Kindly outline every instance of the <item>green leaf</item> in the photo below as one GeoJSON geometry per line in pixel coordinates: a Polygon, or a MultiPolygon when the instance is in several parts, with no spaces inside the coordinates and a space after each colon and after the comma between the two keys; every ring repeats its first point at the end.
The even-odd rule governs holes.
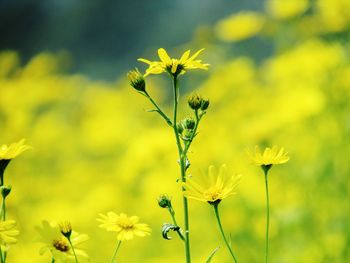
{"type": "Polygon", "coordinates": [[[170,230],[175,231],[179,231],[180,229],[180,227],[169,223],[164,223],[162,227],[162,234],[163,238],[167,240],[171,240],[171,237],[168,236],[168,234],[170,230]]]}
{"type": "Polygon", "coordinates": [[[220,248],[220,246],[216,248],[209,256],[206,262],[206,263],[210,263],[213,257],[220,248]]]}

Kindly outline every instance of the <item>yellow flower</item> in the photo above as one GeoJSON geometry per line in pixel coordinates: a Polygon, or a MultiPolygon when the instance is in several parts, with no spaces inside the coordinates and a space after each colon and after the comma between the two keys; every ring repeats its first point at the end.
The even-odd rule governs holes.
{"type": "Polygon", "coordinates": [[[261,152],[259,147],[255,145],[254,151],[252,151],[248,149],[247,152],[248,155],[253,162],[254,163],[259,166],[270,166],[274,164],[281,164],[286,163],[289,159],[288,153],[284,151],[283,147],[279,148],[278,146],[273,146],[272,148],[266,147],[263,153],[261,152]]]}
{"type": "Polygon", "coordinates": [[[278,19],[288,19],[294,17],[303,13],[308,9],[309,4],[308,0],[270,0],[266,2],[266,8],[268,12],[269,13],[274,17],[278,19]]]}
{"type": "Polygon", "coordinates": [[[218,204],[222,200],[232,195],[236,194],[235,190],[239,180],[241,176],[228,174],[226,165],[221,165],[219,172],[217,171],[215,167],[211,165],[208,169],[208,175],[201,175],[198,180],[191,177],[183,185],[185,189],[184,195],[188,198],[210,203],[208,204],[218,204]]]}
{"type": "Polygon", "coordinates": [[[215,28],[215,31],[219,39],[230,42],[231,41],[239,41],[247,39],[259,33],[263,26],[265,21],[264,17],[260,14],[255,12],[248,12],[244,11],[246,12],[241,12],[237,14],[232,15],[218,22],[215,28]]]}
{"type": "Polygon", "coordinates": [[[190,58],[190,50],[185,51],[180,59],[170,58],[165,49],[161,48],[158,51],[158,55],[161,61],[150,61],[146,59],[140,58],[138,60],[147,64],[149,64],[149,68],[146,71],[145,77],[151,74],[160,74],[167,71],[170,75],[176,76],[180,74],[185,74],[186,70],[193,69],[202,69],[207,70],[209,64],[203,64],[201,60],[195,60],[197,57],[204,49],[201,49],[194,54],[190,58]]]}
{"type": "MultiPolygon", "coordinates": [[[[43,220],[41,226],[36,228],[39,233],[40,237],[39,241],[45,245],[40,249],[39,253],[43,255],[46,251],[50,251],[53,257],[57,263],[64,263],[75,262],[75,257],[68,240],[61,232],[60,228],[58,224],[54,222],[48,223],[50,222],[43,220]]],[[[76,254],[83,257],[88,258],[88,256],[86,252],[80,248],[80,244],[88,240],[88,235],[81,235],[74,231],[72,231],[70,239],[73,246],[76,254]]]]}
{"type": "Polygon", "coordinates": [[[107,215],[99,214],[100,218],[96,220],[102,223],[99,227],[104,228],[108,231],[113,231],[117,232],[117,239],[121,241],[134,239],[134,236],[138,236],[143,237],[150,234],[151,230],[147,224],[139,223],[139,217],[135,216],[128,217],[126,214],[122,213],[118,215],[113,212],[108,212],[107,215]]]}
{"type": "Polygon", "coordinates": [[[137,90],[143,92],[145,92],[145,89],[146,85],[145,80],[143,76],[137,68],[134,69],[136,70],[129,71],[127,75],[128,78],[131,86],[137,90]]]}
{"type": "Polygon", "coordinates": [[[5,144],[4,144],[0,146],[0,160],[10,160],[16,157],[22,153],[23,152],[31,148],[30,146],[23,144],[25,143],[25,139],[23,139],[16,143],[13,143],[8,146],[5,144]]]}
{"type": "Polygon", "coordinates": [[[17,243],[16,235],[17,236],[19,235],[19,231],[16,229],[15,228],[16,222],[13,220],[6,220],[8,221],[4,221],[0,222],[0,244],[1,248],[3,251],[8,249],[8,245],[17,243]]]}

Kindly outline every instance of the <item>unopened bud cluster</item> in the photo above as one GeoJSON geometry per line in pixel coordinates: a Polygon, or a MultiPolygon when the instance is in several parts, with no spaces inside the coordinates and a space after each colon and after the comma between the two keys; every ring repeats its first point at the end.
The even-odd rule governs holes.
{"type": "Polygon", "coordinates": [[[182,139],[186,141],[190,140],[193,136],[194,130],[196,126],[196,121],[192,118],[189,117],[184,119],[179,123],[177,125],[177,129],[182,139]]]}
{"type": "Polygon", "coordinates": [[[199,111],[198,110],[205,112],[203,111],[206,111],[209,106],[209,100],[202,98],[200,95],[196,94],[192,94],[188,99],[188,104],[191,109],[195,111],[199,111]]]}

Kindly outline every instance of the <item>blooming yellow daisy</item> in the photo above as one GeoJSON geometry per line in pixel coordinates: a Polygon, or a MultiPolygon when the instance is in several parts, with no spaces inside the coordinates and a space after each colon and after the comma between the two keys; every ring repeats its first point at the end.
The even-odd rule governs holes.
{"type": "Polygon", "coordinates": [[[289,158],[287,151],[286,153],[283,147],[280,148],[276,145],[271,148],[267,147],[264,151],[265,152],[261,152],[259,147],[255,145],[254,151],[248,149],[247,152],[248,155],[253,162],[254,163],[259,166],[270,166],[274,164],[281,164],[286,163],[289,159],[289,158]]]}
{"type": "Polygon", "coordinates": [[[25,139],[23,139],[19,141],[20,142],[10,144],[9,146],[5,144],[1,145],[0,148],[0,160],[10,160],[16,157],[22,153],[23,152],[31,148],[30,146],[23,144],[25,143],[25,139]]]}
{"type": "Polygon", "coordinates": [[[185,51],[180,59],[171,58],[168,54],[165,49],[161,48],[158,51],[158,55],[161,61],[150,61],[143,58],[139,58],[138,60],[147,64],[149,64],[149,68],[146,71],[145,77],[151,74],[160,74],[167,71],[170,75],[176,76],[180,74],[184,74],[188,69],[203,69],[207,71],[209,64],[203,64],[201,60],[195,60],[197,57],[204,49],[201,49],[194,54],[190,58],[190,50],[185,51]]]}
{"type": "MultiPolygon", "coordinates": [[[[37,227],[37,231],[39,232],[40,236],[39,242],[43,243],[45,245],[40,249],[39,253],[43,255],[46,251],[50,251],[53,257],[57,263],[64,263],[75,262],[74,252],[72,250],[68,240],[61,232],[61,230],[58,224],[54,222],[49,223],[47,220],[42,221],[42,225],[37,227]]],[[[88,235],[80,234],[72,230],[70,239],[73,247],[77,256],[81,256],[87,258],[89,257],[86,252],[80,248],[80,244],[88,240],[88,235]]]]}
{"type": "Polygon", "coordinates": [[[222,200],[232,195],[236,194],[235,190],[239,180],[241,176],[228,174],[226,165],[222,165],[218,172],[215,167],[211,165],[208,169],[208,174],[199,176],[198,180],[192,177],[188,178],[187,182],[182,185],[185,187],[184,195],[188,198],[210,203],[208,204],[218,204],[222,200]]]}
{"type": "Polygon", "coordinates": [[[4,221],[0,222],[0,245],[2,250],[4,251],[8,249],[8,245],[17,243],[16,235],[17,236],[19,235],[19,231],[16,229],[15,228],[16,222],[13,220],[6,220],[8,221],[4,221]]]}
{"type": "Polygon", "coordinates": [[[113,212],[108,212],[107,215],[99,214],[100,218],[96,220],[103,224],[98,227],[104,228],[108,231],[113,231],[117,232],[117,239],[121,241],[134,239],[134,236],[138,236],[143,237],[150,234],[151,230],[148,225],[143,223],[139,223],[139,217],[135,216],[128,217],[126,214],[122,213],[118,215],[113,212]]]}

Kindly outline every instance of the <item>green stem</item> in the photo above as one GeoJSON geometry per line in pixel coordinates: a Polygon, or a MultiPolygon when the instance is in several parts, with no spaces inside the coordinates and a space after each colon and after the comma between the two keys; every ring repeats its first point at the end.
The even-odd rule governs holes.
{"type": "Polygon", "coordinates": [[[220,231],[227,247],[235,263],[237,263],[238,262],[234,253],[227,239],[223,230],[223,229],[220,218],[218,208],[218,204],[213,204],[215,214],[218,224],[220,231]]]}
{"type": "MultiPolygon", "coordinates": [[[[173,127],[177,145],[180,162],[181,175],[181,179],[183,183],[186,182],[186,176],[185,172],[186,168],[185,169],[186,161],[186,155],[183,150],[180,139],[180,136],[177,129],[177,120],[178,102],[179,92],[178,94],[177,77],[173,75],[173,80],[174,102],[174,106],[173,127]]],[[[186,263],[190,263],[191,261],[190,252],[190,248],[189,225],[188,202],[187,197],[183,196],[184,221],[185,239],[185,247],[186,263]]],[[[182,191],[185,191],[184,187],[182,187],[182,191]]]]}
{"type": "Polygon", "coordinates": [[[152,110],[158,112],[162,118],[166,121],[169,126],[172,126],[172,123],[168,116],[162,111],[158,105],[146,91],[145,92],[140,94],[144,95],[147,99],[148,98],[151,103],[155,106],[156,110],[152,110]]]}
{"type": "Polygon", "coordinates": [[[115,250],[111,260],[110,263],[115,263],[115,259],[118,251],[121,244],[121,240],[120,242],[119,240],[115,250]]]}
{"type": "Polygon", "coordinates": [[[76,253],[73,245],[69,237],[68,240],[74,255],[76,263],[78,263],[78,261],[76,253]]]}
{"type": "MultiPolygon", "coordinates": [[[[168,210],[172,218],[174,225],[178,226],[177,222],[176,221],[175,214],[174,210],[170,207],[169,206],[168,210]]],[[[185,239],[180,230],[175,231],[177,232],[179,236],[182,241],[185,241],[185,239]]]]}
{"type": "Polygon", "coordinates": [[[6,219],[6,211],[5,198],[2,198],[1,214],[2,220],[5,221],[6,219]]]}
{"type": "Polygon", "coordinates": [[[266,242],[265,251],[265,263],[269,262],[268,261],[268,249],[269,243],[268,245],[269,239],[269,199],[268,182],[268,171],[266,170],[264,170],[265,181],[266,193],[266,237],[265,244],[266,242]]]}
{"type": "Polygon", "coordinates": [[[55,260],[52,256],[52,260],[51,263],[54,263],[55,261],[55,260]]]}

